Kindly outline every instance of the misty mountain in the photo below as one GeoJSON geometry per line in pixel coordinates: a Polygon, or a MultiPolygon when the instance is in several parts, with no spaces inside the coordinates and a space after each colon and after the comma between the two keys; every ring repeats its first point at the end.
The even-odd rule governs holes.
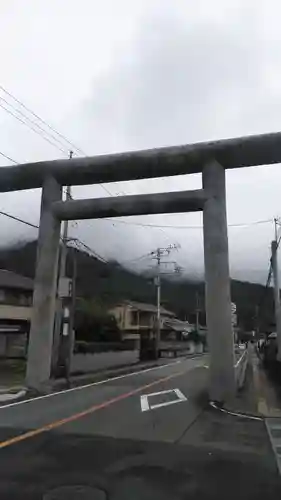
{"type": "MultiPolygon", "coordinates": [[[[68,253],[67,264],[67,276],[72,276],[72,260],[74,255],[77,263],[77,296],[97,300],[107,307],[123,299],[128,299],[152,303],[156,302],[156,292],[153,280],[128,270],[114,261],[105,263],[83,251],[72,248],[68,253]]],[[[271,288],[266,291],[264,286],[246,282],[231,280],[231,291],[232,301],[236,303],[239,325],[246,329],[253,329],[256,325],[257,308],[259,308],[260,327],[264,329],[274,328],[273,299],[271,288]]],[[[196,298],[197,293],[200,312],[200,323],[205,324],[204,301],[204,283],[197,283],[186,281],[170,281],[162,278],[161,302],[163,306],[173,311],[182,319],[187,319],[191,322],[195,322],[196,298]]],[[[35,272],[36,252],[37,242],[33,241],[28,243],[0,250],[0,268],[10,270],[29,277],[34,278],[35,272]]]]}

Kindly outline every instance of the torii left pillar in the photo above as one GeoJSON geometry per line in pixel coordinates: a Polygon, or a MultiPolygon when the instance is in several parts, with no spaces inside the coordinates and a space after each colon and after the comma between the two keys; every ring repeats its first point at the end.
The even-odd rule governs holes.
{"type": "Polygon", "coordinates": [[[42,389],[49,382],[51,371],[51,365],[53,342],[53,336],[55,313],[55,303],[57,279],[60,232],[60,221],[53,215],[52,208],[52,203],[62,199],[62,188],[52,176],[45,179],[42,190],[40,222],[38,241],[37,258],[33,298],[33,305],[27,362],[26,383],[27,387],[38,390],[42,389]]]}

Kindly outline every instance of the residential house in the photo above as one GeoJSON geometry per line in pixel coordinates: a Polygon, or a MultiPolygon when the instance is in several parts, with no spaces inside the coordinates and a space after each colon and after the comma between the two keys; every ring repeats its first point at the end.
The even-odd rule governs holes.
{"type": "MultiPolygon", "coordinates": [[[[131,339],[137,339],[143,330],[153,329],[156,325],[157,313],[157,309],[156,305],[126,300],[115,305],[109,312],[111,314],[115,317],[118,327],[122,333],[124,340],[131,339]]],[[[166,308],[160,307],[161,323],[161,330],[166,330],[165,321],[166,319],[175,317],[174,313],[165,309],[166,308]]]]}
{"type": "Polygon", "coordinates": [[[196,334],[196,325],[191,324],[187,321],[182,321],[176,318],[174,318],[165,320],[165,324],[169,332],[166,337],[166,340],[184,341],[187,347],[190,354],[197,353],[201,353],[205,350],[206,342],[207,328],[203,326],[199,326],[198,332],[196,334]]]}
{"type": "Polygon", "coordinates": [[[0,269],[0,356],[12,354],[16,347],[25,346],[28,333],[29,332],[32,308],[33,284],[33,280],[10,271],[6,270],[0,269]]]}
{"type": "Polygon", "coordinates": [[[193,325],[192,325],[187,321],[182,321],[176,318],[169,318],[165,320],[165,325],[167,332],[167,336],[171,339],[178,340],[182,340],[187,337],[189,333],[191,333],[193,329],[193,325]]]}

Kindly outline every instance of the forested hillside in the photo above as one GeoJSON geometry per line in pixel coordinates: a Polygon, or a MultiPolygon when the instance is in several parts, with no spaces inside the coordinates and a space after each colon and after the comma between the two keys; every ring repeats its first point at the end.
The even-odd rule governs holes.
{"type": "MultiPolygon", "coordinates": [[[[77,296],[95,300],[106,307],[124,298],[152,303],[155,303],[155,288],[152,280],[128,270],[114,262],[105,263],[79,250],[72,250],[76,254],[77,264],[77,296]]],[[[265,288],[261,285],[232,280],[231,287],[232,300],[236,303],[238,312],[239,324],[246,329],[253,329],[256,324],[257,307],[260,308],[260,328],[274,328],[273,319],[273,313],[272,292],[270,288],[265,294],[265,288]]],[[[198,293],[201,312],[200,317],[201,324],[205,322],[204,307],[204,284],[185,281],[174,281],[162,280],[162,305],[172,310],[182,319],[187,318],[194,322],[196,305],[196,292],[198,293]]],[[[34,241],[23,245],[0,251],[0,268],[8,269],[30,277],[34,277],[36,256],[36,242],[34,241]]],[[[67,264],[67,273],[71,276],[71,259],[69,258],[67,264]]]]}

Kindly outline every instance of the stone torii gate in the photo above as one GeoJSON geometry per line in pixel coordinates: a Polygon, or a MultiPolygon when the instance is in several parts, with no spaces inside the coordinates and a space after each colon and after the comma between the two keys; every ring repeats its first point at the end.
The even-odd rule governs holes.
{"type": "Polygon", "coordinates": [[[50,379],[53,338],[60,230],[61,220],[83,219],[167,213],[203,211],[204,250],[208,341],[210,349],[210,382],[209,395],[212,400],[223,402],[235,393],[234,351],[231,318],[231,308],[225,187],[225,169],[277,163],[281,162],[281,132],[219,141],[125,153],[64,160],[45,161],[0,168],[0,192],[12,191],[42,187],[41,210],[32,316],[27,368],[27,386],[38,389],[50,379]],[[62,186],[106,183],[196,173],[202,172],[202,189],[190,191],[78,200],[62,201],[62,186]]]}

